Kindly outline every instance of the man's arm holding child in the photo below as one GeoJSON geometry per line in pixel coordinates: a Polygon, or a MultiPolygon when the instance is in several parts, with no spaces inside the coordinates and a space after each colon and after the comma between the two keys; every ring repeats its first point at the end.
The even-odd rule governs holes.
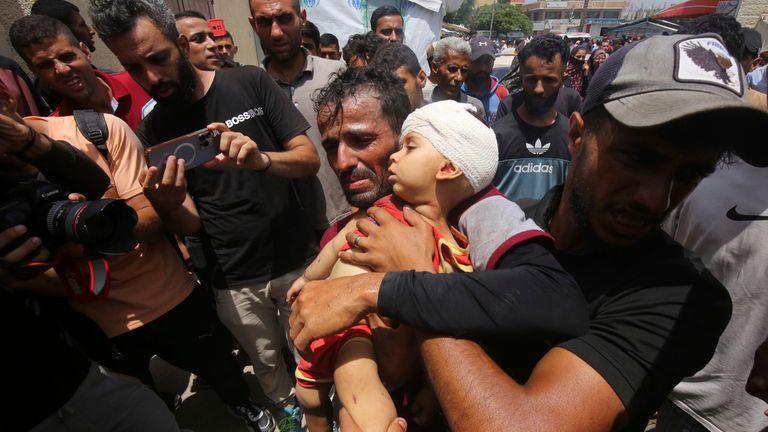
{"type": "Polygon", "coordinates": [[[471,341],[438,336],[422,335],[421,351],[430,379],[452,430],[506,430],[511,423],[515,425],[516,430],[607,431],[619,429],[626,421],[625,409],[619,397],[601,375],[576,355],[564,349],[554,348],[539,361],[527,382],[521,386],[499,368],[480,346],[471,341]],[[459,367],[446,359],[461,359],[459,367]]]}
{"type": "Polygon", "coordinates": [[[403,269],[414,269],[418,271],[387,274],[376,293],[376,307],[380,314],[411,325],[457,336],[488,333],[533,336],[557,339],[566,339],[584,334],[588,327],[588,317],[584,298],[577,284],[544,247],[534,241],[525,242],[508,250],[498,262],[494,271],[459,274],[432,274],[431,255],[433,251],[430,228],[415,212],[406,208],[403,213],[411,226],[403,225],[385,212],[374,209],[370,210],[380,225],[362,221],[359,225],[369,237],[359,240],[364,253],[350,251],[341,254],[343,260],[356,264],[369,266],[376,271],[395,271],[403,269]]]}
{"type": "MultiPolygon", "coordinates": [[[[624,408],[619,398],[602,376],[577,356],[563,349],[555,348],[540,361],[526,384],[520,385],[502,371],[477,344],[464,340],[422,334],[421,351],[433,384],[452,428],[458,430],[506,429],[511,421],[525,430],[541,428],[555,430],[612,430],[626,421],[624,408]],[[461,359],[461,367],[446,359],[461,359]]],[[[347,314],[356,318],[362,314],[382,311],[382,298],[401,296],[403,291],[414,290],[419,294],[397,298],[400,306],[406,306],[413,321],[460,330],[456,322],[474,326],[474,330],[516,334],[523,328],[548,334],[552,329],[536,329],[536,321],[543,317],[528,312],[535,307],[527,304],[552,306],[544,298],[566,303],[570,297],[566,292],[565,297],[543,287],[552,282],[533,272],[529,276],[511,269],[471,274],[436,275],[412,272],[386,275],[375,273],[308,286],[297,302],[298,306],[292,318],[292,336],[299,347],[338,325],[344,326],[347,314]],[[402,277],[401,286],[393,288],[386,280],[393,277],[402,277]],[[322,297],[329,292],[335,292],[333,304],[322,297]],[[505,294],[508,301],[501,308],[497,306],[505,294]],[[478,310],[482,312],[479,318],[467,319],[478,310]],[[455,280],[462,280],[454,285],[442,286],[455,280]],[[518,312],[526,318],[514,319],[518,312]],[[505,277],[497,278],[492,275],[500,273],[505,277]],[[396,295],[388,291],[397,289],[396,295]]],[[[415,228],[398,225],[404,229],[396,238],[400,239],[399,248],[380,249],[374,246],[374,240],[359,242],[383,262],[409,261],[401,257],[385,258],[390,250],[409,249],[411,256],[420,256],[429,248],[414,241],[408,249],[401,240],[421,238],[419,218],[406,217],[415,228]]],[[[573,312],[577,315],[573,323],[585,324],[573,333],[584,333],[587,321],[584,301],[578,291],[573,312]]],[[[511,255],[509,259],[501,259],[500,267],[512,266],[516,256],[511,255]]],[[[376,218],[385,232],[389,227],[385,217],[377,214],[376,218]]],[[[411,268],[427,268],[429,260],[421,257],[421,264],[412,263],[411,268]]],[[[558,311],[552,314],[555,320],[570,317],[558,311]]],[[[370,239],[387,237],[384,233],[368,234],[370,239]]],[[[519,252],[521,248],[515,248],[507,254],[519,252]]]]}

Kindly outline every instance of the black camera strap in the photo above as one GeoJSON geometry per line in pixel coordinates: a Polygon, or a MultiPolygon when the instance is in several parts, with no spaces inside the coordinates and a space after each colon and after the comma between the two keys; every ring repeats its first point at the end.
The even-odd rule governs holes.
{"type": "MultiPolygon", "coordinates": [[[[90,301],[105,297],[108,293],[110,285],[109,266],[105,257],[97,255],[88,259],[89,276],[87,282],[77,266],[73,264],[68,266],[71,270],[65,270],[71,277],[64,281],[73,296],[80,301],[90,301]],[[78,281],[74,285],[72,281],[78,281]]],[[[73,114],[79,131],[93,144],[110,165],[111,159],[107,144],[109,136],[109,131],[104,114],[90,110],[74,110],[73,114]]]]}
{"type": "Polygon", "coordinates": [[[107,143],[109,135],[109,130],[103,113],[92,111],[94,110],[74,110],[73,113],[78,129],[99,151],[109,164],[110,160],[109,153],[107,143]]]}
{"type": "MultiPolygon", "coordinates": [[[[73,114],[79,131],[97,148],[110,166],[111,160],[107,144],[109,136],[109,131],[104,114],[90,110],[74,110],[73,114]]],[[[88,299],[82,301],[89,301],[106,296],[109,290],[109,268],[106,259],[100,255],[89,259],[88,264],[90,271],[89,283],[85,285],[85,279],[78,270],[79,285],[70,288],[70,292],[76,297],[83,295],[88,299]],[[84,286],[88,286],[88,291],[80,288],[84,286]]],[[[168,231],[167,236],[169,241],[183,261],[183,255],[173,235],[168,231]]],[[[69,281],[64,281],[65,285],[70,285],[69,281]]]]}

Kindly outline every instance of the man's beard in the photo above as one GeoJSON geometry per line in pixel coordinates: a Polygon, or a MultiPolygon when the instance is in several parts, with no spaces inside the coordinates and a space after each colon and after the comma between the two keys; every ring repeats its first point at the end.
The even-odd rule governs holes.
{"type": "Polygon", "coordinates": [[[300,43],[295,45],[289,42],[288,50],[281,52],[274,52],[274,50],[271,50],[262,43],[262,48],[265,52],[265,54],[269,55],[272,61],[276,61],[279,63],[287,63],[293,60],[296,56],[301,55],[302,50],[300,44],[301,38],[300,33],[290,39],[295,41],[297,37],[300,43]]]}
{"type": "Polygon", "coordinates": [[[178,64],[178,81],[163,81],[151,87],[148,92],[158,103],[172,105],[183,105],[192,102],[192,98],[195,88],[195,73],[192,65],[186,58],[182,56],[178,64]],[[170,96],[162,97],[157,95],[168,87],[176,88],[170,96]]]}
{"type": "Polygon", "coordinates": [[[365,178],[369,179],[374,186],[371,190],[363,192],[350,191],[343,187],[348,204],[358,208],[366,208],[370,207],[379,199],[391,193],[391,185],[384,179],[379,179],[375,173],[367,167],[357,168],[350,171],[342,173],[338,176],[344,185],[343,178],[357,178],[361,179],[365,178]]]}
{"type": "Polygon", "coordinates": [[[590,206],[588,197],[590,188],[584,182],[582,176],[583,169],[578,163],[569,167],[573,170],[572,185],[570,196],[570,209],[572,213],[574,221],[581,232],[592,238],[592,229],[589,220],[589,210],[590,206]]]}
{"type": "Polygon", "coordinates": [[[472,84],[477,85],[481,85],[487,83],[490,79],[490,74],[486,72],[479,72],[481,73],[474,74],[467,77],[467,80],[471,82],[472,84]]]}
{"type": "Polygon", "coordinates": [[[535,116],[544,115],[553,107],[556,101],[558,93],[554,94],[548,98],[537,96],[534,94],[530,94],[526,92],[523,92],[525,110],[526,110],[528,114],[535,116]]]}
{"type": "MultiPolygon", "coordinates": [[[[631,244],[626,244],[618,243],[612,240],[602,239],[598,236],[590,220],[590,209],[594,208],[589,197],[591,190],[584,180],[585,174],[584,169],[580,167],[578,162],[569,166],[569,170],[573,170],[572,185],[569,196],[570,200],[570,204],[569,208],[577,228],[582,235],[588,245],[594,249],[619,252],[626,251],[631,244]]],[[[631,204],[627,206],[629,210],[653,220],[655,225],[660,225],[663,219],[653,216],[649,212],[631,204]]],[[[637,239],[633,244],[638,242],[641,239],[637,239]]]]}

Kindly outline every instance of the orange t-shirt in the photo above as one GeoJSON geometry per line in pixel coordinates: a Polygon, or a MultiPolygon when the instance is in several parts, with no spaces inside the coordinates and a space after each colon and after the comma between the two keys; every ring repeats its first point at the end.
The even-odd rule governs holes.
{"type": "MultiPolygon", "coordinates": [[[[130,254],[108,258],[111,286],[106,299],[84,303],[71,301],[73,308],[94,320],[109,337],[114,337],[144,325],[165,314],[191,294],[194,282],[172,245],[165,237],[160,236],[154,241],[139,244],[130,254]]],[[[107,144],[111,161],[111,167],[98,150],[79,132],[73,116],[44,118],[36,117],[30,118],[47,122],[48,128],[47,135],[53,139],[67,142],[90,157],[109,175],[112,185],[120,198],[127,200],[143,193],[138,177],[146,168],[143,156],[143,148],[138,139],[125,122],[110,114],[105,114],[109,135],[107,144]]]]}

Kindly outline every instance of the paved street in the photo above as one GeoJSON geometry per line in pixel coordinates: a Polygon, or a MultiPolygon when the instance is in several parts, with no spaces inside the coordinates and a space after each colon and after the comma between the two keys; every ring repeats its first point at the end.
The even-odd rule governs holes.
{"type": "MultiPolygon", "coordinates": [[[[156,357],[152,362],[151,369],[160,391],[171,392],[182,394],[182,402],[176,414],[179,425],[182,429],[188,429],[195,432],[246,432],[247,430],[239,419],[228,413],[225,406],[215,393],[212,388],[206,385],[201,389],[193,388],[191,375],[172,366],[156,357]]],[[[263,400],[264,396],[258,390],[258,382],[253,374],[247,372],[246,379],[251,387],[253,400],[263,400]]]]}

